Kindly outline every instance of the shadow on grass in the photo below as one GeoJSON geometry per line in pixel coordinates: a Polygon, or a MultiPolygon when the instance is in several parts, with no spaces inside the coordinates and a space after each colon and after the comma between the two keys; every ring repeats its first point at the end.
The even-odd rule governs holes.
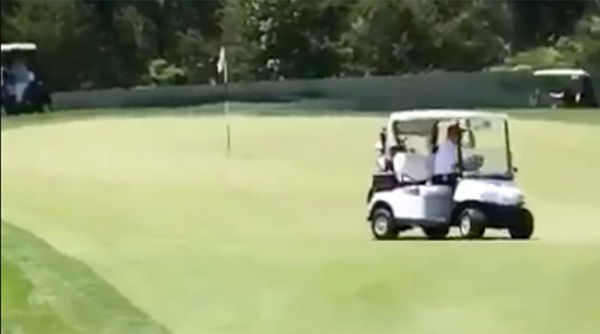
{"type": "Polygon", "coordinates": [[[519,239],[513,239],[507,236],[485,236],[481,238],[475,239],[469,239],[458,236],[449,236],[445,238],[441,239],[431,239],[425,236],[415,235],[408,236],[400,236],[396,239],[384,240],[377,240],[373,239],[373,241],[382,242],[425,242],[462,242],[466,243],[489,242],[512,242],[519,243],[536,242],[540,240],[536,238],[526,239],[527,240],[519,239]]]}

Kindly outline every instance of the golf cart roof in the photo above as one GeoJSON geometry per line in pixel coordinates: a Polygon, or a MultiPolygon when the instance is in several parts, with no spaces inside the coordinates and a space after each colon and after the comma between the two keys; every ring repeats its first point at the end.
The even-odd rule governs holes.
{"type": "Polygon", "coordinates": [[[561,76],[582,77],[586,77],[590,75],[584,70],[582,69],[543,69],[545,70],[540,70],[534,71],[533,75],[536,76],[561,76]]]}
{"type": "Polygon", "coordinates": [[[508,118],[507,114],[484,112],[480,111],[460,110],[433,109],[431,110],[423,110],[401,111],[392,113],[390,117],[390,121],[394,122],[398,121],[402,122],[421,121],[425,120],[436,121],[468,119],[476,119],[499,120],[507,120],[508,118]]]}
{"type": "Polygon", "coordinates": [[[32,43],[9,43],[7,44],[1,44],[1,52],[24,51],[35,51],[37,48],[36,44],[32,43]]]}

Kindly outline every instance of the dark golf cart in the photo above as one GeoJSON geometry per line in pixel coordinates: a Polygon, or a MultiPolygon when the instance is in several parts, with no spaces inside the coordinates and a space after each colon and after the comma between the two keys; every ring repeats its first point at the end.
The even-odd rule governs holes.
{"type": "Polygon", "coordinates": [[[35,55],[37,48],[35,44],[31,43],[10,43],[1,45],[2,64],[1,69],[1,106],[4,112],[8,115],[24,113],[43,112],[51,109],[52,102],[50,95],[45,86],[34,70],[35,66],[35,55]]]}

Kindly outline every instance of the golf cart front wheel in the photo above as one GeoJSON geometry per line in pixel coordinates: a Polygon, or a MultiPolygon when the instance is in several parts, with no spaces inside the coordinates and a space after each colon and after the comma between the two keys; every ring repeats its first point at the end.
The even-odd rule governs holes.
{"type": "Polygon", "coordinates": [[[393,214],[389,209],[385,208],[377,208],[373,213],[371,221],[371,230],[374,237],[378,240],[389,240],[394,239],[398,236],[399,229],[397,225],[394,221],[393,214]]]}
{"type": "Polygon", "coordinates": [[[449,232],[449,226],[441,226],[437,227],[424,227],[423,230],[426,235],[429,239],[436,240],[440,240],[445,238],[449,232]]]}
{"type": "Polygon", "coordinates": [[[529,210],[525,209],[521,209],[518,214],[516,221],[510,226],[509,231],[511,238],[516,239],[529,239],[533,233],[534,227],[534,220],[533,216],[529,210]]]}
{"type": "Polygon", "coordinates": [[[461,236],[464,238],[471,239],[481,238],[484,235],[487,218],[484,212],[477,208],[470,207],[463,210],[458,217],[458,224],[461,236]]]}

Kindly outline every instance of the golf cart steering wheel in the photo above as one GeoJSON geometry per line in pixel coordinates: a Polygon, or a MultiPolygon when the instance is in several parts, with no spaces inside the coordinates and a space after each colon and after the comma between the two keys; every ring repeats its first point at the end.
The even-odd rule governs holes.
{"type": "Polygon", "coordinates": [[[463,163],[463,168],[467,171],[476,171],[480,169],[484,164],[485,160],[483,156],[478,154],[475,154],[466,159],[463,163]]]}

